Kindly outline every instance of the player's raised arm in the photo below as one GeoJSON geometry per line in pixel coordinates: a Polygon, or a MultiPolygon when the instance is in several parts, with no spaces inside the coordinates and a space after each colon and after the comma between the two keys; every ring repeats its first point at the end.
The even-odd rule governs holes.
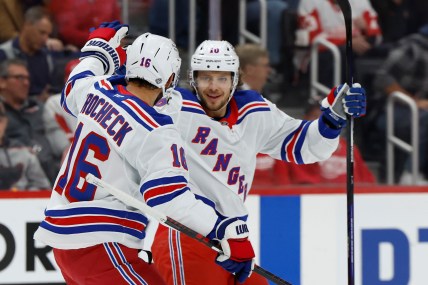
{"type": "MultiPolygon", "coordinates": [[[[121,24],[118,20],[110,23],[102,23],[98,28],[91,31],[87,42],[81,50],[81,54],[80,59],[83,60],[87,58],[96,59],[102,64],[103,72],[95,75],[110,75],[125,63],[126,57],[126,52],[121,45],[121,40],[128,34],[128,25],[121,24]]],[[[93,71],[98,71],[98,67],[96,70],[90,69],[93,71]]]]}
{"type": "Polygon", "coordinates": [[[87,85],[82,83],[76,84],[79,80],[96,76],[111,75],[125,63],[126,59],[126,52],[121,45],[121,40],[128,34],[128,25],[122,24],[118,21],[102,23],[98,28],[91,29],[87,42],[81,50],[80,58],[80,62],[73,70],[70,74],[64,87],[61,96],[61,105],[66,112],[76,117],[75,103],[73,96],[69,96],[73,93],[78,93],[78,96],[85,96],[85,91],[91,83],[87,81],[87,85]]]}

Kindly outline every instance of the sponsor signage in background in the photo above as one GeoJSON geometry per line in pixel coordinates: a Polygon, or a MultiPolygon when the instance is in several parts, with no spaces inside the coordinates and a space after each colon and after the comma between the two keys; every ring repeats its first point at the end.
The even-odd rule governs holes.
{"type": "Polygon", "coordinates": [[[51,248],[34,241],[33,235],[44,216],[43,213],[49,198],[17,198],[15,199],[0,199],[0,284],[44,284],[65,283],[56,264],[53,256],[51,248]]]}
{"type": "MultiPolygon", "coordinates": [[[[344,189],[326,191],[322,193],[312,194],[299,190],[289,190],[265,189],[257,191],[271,195],[250,195],[246,202],[250,212],[249,226],[251,239],[255,248],[258,264],[295,285],[306,285],[319,284],[340,285],[347,284],[347,267],[346,194],[336,194],[344,189]]],[[[355,195],[355,265],[357,285],[428,285],[428,271],[426,267],[428,263],[428,189],[416,188],[404,188],[400,193],[383,191],[375,194],[376,190],[371,188],[372,194],[359,193],[355,195]]],[[[56,265],[51,249],[33,240],[33,234],[43,217],[43,212],[48,200],[49,192],[36,194],[16,193],[10,198],[1,191],[0,196],[0,284],[64,284],[63,279],[56,265]]]]}
{"type": "MultiPolygon", "coordinates": [[[[260,197],[260,252],[261,263],[263,267],[295,285],[308,285],[319,284],[340,285],[347,284],[347,249],[346,194],[333,194],[331,190],[329,194],[313,194],[290,196],[276,196],[260,197]]],[[[374,194],[355,194],[355,285],[428,285],[428,188],[402,188],[402,193],[388,193],[383,186],[381,193],[376,193],[376,187],[368,190],[374,194]]]]}

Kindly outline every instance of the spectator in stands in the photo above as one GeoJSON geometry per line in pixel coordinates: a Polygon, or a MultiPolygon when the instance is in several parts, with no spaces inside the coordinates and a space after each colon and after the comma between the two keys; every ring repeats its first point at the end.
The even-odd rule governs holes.
{"type": "MultiPolygon", "coordinates": [[[[271,65],[278,71],[282,62],[281,52],[283,44],[282,41],[284,34],[283,19],[284,13],[288,8],[287,1],[281,0],[267,0],[266,4],[267,6],[267,48],[269,52],[269,57],[271,65]]],[[[257,0],[247,0],[246,13],[247,13],[246,22],[247,26],[252,33],[260,34],[259,28],[260,26],[260,2],[257,0]]]]}
{"type": "MultiPolygon", "coordinates": [[[[346,183],[347,178],[346,153],[347,144],[345,138],[341,137],[339,139],[339,146],[329,159],[312,164],[299,165],[295,164],[287,164],[288,171],[288,175],[291,184],[319,184],[317,183],[329,184],[346,183]]],[[[357,146],[354,144],[354,180],[356,184],[372,184],[376,182],[376,180],[374,176],[363,159],[357,146]]],[[[304,120],[313,120],[319,117],[321,113],[320,105],[318,103],[314,103],[308,105],[304,115],[304,120]]]]}
{"type": "MultiPolygon", "coordinates": [[[[346,35],[343,15],[337,3],[333,0],[329,1],[301,0],[298,9],[298,28],[296,32],[296,46],[305,48],[309,48],[315,39],[320,37],[326,39],[339,47],[343,59],[345,54],[345,47],[346,35]]],[[[381,31],[378,25],[376,13],[370,4],[369,0],[350,0],[353,14],[353,51],[356,56],[384,56],[385,53],[379,45],[381,42],[381,31]]],[[[327,86],[332,86],[331,80],[333,72],[332,55],[328,52],[322,52],[326,49],[321,47],[319,57],[319,78],[320,82],[327,86]]],[[[309,50],[300,49],[295,54],[295,63],[299,71],[303,73],[307,72],[309,54],[309,50]]],[[[341,64],[344,65],[344,59],[341,64]]],[[[342,68],[343,74],[345,69],[342,68]]]]}
{"type": "MultiPolygon", "coordinates": [[[[0,7],[4,8],[0,10],[0,27],[2,27],[0,30],[0,43],[5,42],[18,36],[24,24],[24,15],[25,11],[34,6],[45,6],[46,2],[48,2],[51,0],[0,0],[0,7]]],[[[55,38],[49,38],[47,42],[47,47],[51,50],[55,51],[59,51],[62,49],[63,45],[61,41],[55,38]]]]}
{"type": "MultiPolygon", "coordinates": [[[[77,120],[76,118],[70,115],[63,110],[60,103],[61,93],[50,96],[46,102],[45,107],[44,105],[43,119],[46,131],[46,136],[50,143],[55,156],[62,157],[68,149],[69,146],[72,141],[77,120]]],[[[74,67],[80,62],[79,59],[73,59],[66,64],[64,74],[64,83],[65,83],[74,67]]]]}
{"type": "Polygon", "coordinates": [[[248,43],[246,44],[241,44],[236,46],[236,52],[240,60],[240,64],[242,75],[242,86],[239,88],[246,90],[252,89],[261,93],[271,101],[277,105],[283,94],[279,92],[279,90],[275,89],[276,86],[271,77],[274,72],[270,65],[269,52],[258,44],[252,44],[248,43]]]}
{"type": "Polygon", "coordinates": [[[18,191],[19,190],[35,190],[50,189],[50,183],[41,167],[38,159],[31,151],[28,147],[19,146],[16,142],[10,142],[5,135],[8,124],[8,120],[3,103],[0,100],[0,190],[5,190],[9,189],[18,191]]]}
{"type": "Polygon", "coordinates": [[[117,0],[62,0],[60,1],[50,1],[48,6],[50,11],[54,18],[54,22],[58,30],[58,37],[66,44],[70,44],[76,47],[80,50],[86,42],[88,33],[90,28],[97,27],[102,22],[108,22],[121,19],[121,11],[117,0]]]}
{"type": "MultiPolygon", "coordinates": [[[[376,125],[377,129],[373,130],[371,139],[373,147],[377,147],[373,152],[382,152],[384,155],[381,162],[384,166],[385,152],[384,154],[385,144],[386,118],[385,109],[386,97],[395,91],[399,91],[407,95],[414,100],[418,107],[419,111],[419,149],[420,179],[419,183],[426,184],[428,179],[428,162],[426,158],[428,145],[428,87],[427,83],[428,73],[428,22],[420,29],[419,33],[413,34],[406,37],[399,41],[398,46],[391,51],[388,57],[378,71],[375,81],[375,87],[382,96],[379,104],[379,114],[376,121],[376,125]]],[[[394,135],[409,143],[411,134],[410,121],[410,109],[406,106],[396,104],[394,114],[394,135]]],[[[397,180],[401,177],[405,169],[405,165],[404,161],[409,158],[408,154],[397,150],[394,175],[397,180]]],[[[404,172],[405,178],[408,174],[404,172]]]]}
{"type": "Polygon", "coordinates": [[[267,82],[269,76],[271,72],[270,60],[268,51],[257,44],[242,44],[236,46],[235,50],[239,58],[240,62],[240,67],[242,74],[242,89],[247,90],[255,90],[261,94],[267,82]]]}
{"type": "Polygon", "coordinates": [[[59,169],[60,158],[54,156],[52,149],[47,139],[42,118],[43,110],[43,103],[28,96],[30,84],[30,75],[26,63],[19,59],[10,59],[0,63],[0,95],[3,99],[9,122],[6,132],[6,136],[12,141],[17,141],[23,145],[32,148],[37,155],[46,174],[49,178],[53,183],[59,169]]]}
{"type": "MultiPolygon", "coordinates": [[[[52,75],[54,71],[54,60],[51,53],[47,47],[47,42],[51,33],[53,28],[50,16],[44,8],[40,6],[34,6],[27,10],[24,19],[24,24],[21,31],[17,37],[6,42],[0,45],[0,62],[6,59],[19,58],[27,62],[31,80],[31,84],[29,94],[31,96],[36,96],[43,102],[49,95],[49,89],[52,83],[52,75]]],[[[54,49],[60,51],[63,49],[61,42],[57,42],[59,46],[54,49]]]]}

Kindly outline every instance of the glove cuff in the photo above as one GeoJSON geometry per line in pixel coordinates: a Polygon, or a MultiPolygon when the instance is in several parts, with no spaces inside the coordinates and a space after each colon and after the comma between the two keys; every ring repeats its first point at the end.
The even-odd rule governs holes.
{"type": "Polygon", "coordinates": [[[319,119],[318,122],[318,128],[321,135],[329,139],[331,139],[335,138],[339,136],[342,129],[342,128],[346,126],[346,120],[341,119],[341,118],[336,116],[332,116],[331,110],[330,109],[326,109],[322,114],[319,119]],[[340,118],[337,121],[336,118],[340,118]]]}
{"type": "Polygon", "coordinates": [[[99,38],[95,38],[90,40],[89,40],[81,50],[81,59],[89,56],[93,56],[102,61],[104,66],[104,70],[106,74],[113,74],[115,70],[117,70],[125,61],[126,53],[121,46],[115,49],[111,47],[109,43],[103,39],[99,38]]]}
{"type": "Polygon", "coordinates": [[[216,238],[220,240],[221,240],[226,236],[229,238],[238,239],[243,238],[247,238],[249,234],[248,235],[249,231],[246,222],[237,218],[229,218],[231,219],[226,219],[219,223],[216,230],[216,238]]]}

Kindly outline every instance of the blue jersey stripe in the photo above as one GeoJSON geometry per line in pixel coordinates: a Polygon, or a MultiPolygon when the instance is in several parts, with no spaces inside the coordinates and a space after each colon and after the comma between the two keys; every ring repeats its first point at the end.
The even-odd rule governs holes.
{"type": "Polygon", "coordinates": [[[306,134],[310,125],[313,122],[311,121],[304,121],[305,125],[304,124],[303,129],[301,132],[295,147],[294,150],[295,159],[298,165],[299,164],[303,164],[304,162],[301,153],[301,149],[305,140],[306,134]]]}
{"type": "Polygon", "coordinates": [[[41,227],[58,234],[63,234],[65,235],[76,234],[94,232],[110,232],[125,233],[133,236],[139,239],[143,239],[145,236],[145,231],[138,231],[134,229],[126,227],[122,225],[102,224],[95,225],[73,226],[69,226],[63,227],[57,226],[50,224],[44,221],[40,225],[41,227]]]}
{"type": "Polygon", "coordinates": [[[248,111],[237,121],[237,124],[241,123],[246,116],[254,112],[259,112],[270,111],[270,108],[268,107],[257,107],[259,108],[255,108],[248,111]]]}
{"type": "Polygon", "coordinates": [[[137,213],[133,212],[116,210],[103,208],[93,207],[82,207],[80,208],[75,208],[60,210],[49,210],[45,211],[45,216],[56,217],[60,218],[63,217],[68,217],[86,215],[98,215],[111,216],[131,220],[137,221],[147,225],[148,219],[144,215],[137,213]]]}
{"type": "Polygon", "coordinates": [[[152,198],[147,201],[147,206],[148,204],[151,208],[152,207],[166,203],[172,200],[178,196],[190,190],[188,187],[186,187],[179,190],[175,191],[169,194],[162,195],[155,197],[152,198]]]}
{"type": "MultiPolygon", "coordinates": [[[[125,94],[121,95],[117,88],[117,86],[113,86],[113,89],[109,90],[101,86],[98,81],[94,85],[95,89],[105,95],[112,100],[119,106],[125,110],[133,119],[149,131],[151,131],[155,128],[141,116],[133,107],[131,107],[124,103],[125,100],[129,100],[133,102],[137,106],[145,111],[147,117],[161,126],[164,125],[173,124],[172,120],[169,116],[158,113],[154,108],[141,101],[138,97],[131,95],[125,94]],[[119,95],[121,96],[114,96],[119,95]]],[[[109,83],[115,83],[114,82],[109,83]]]]}
{"type": "MultiPolygon", "coordinates": [[[[85,71],[80,73],[79,73],[68,79],[66,83],[64,88],[61,93],[61,97],[60,102],[63,109],[68,113],[75,117],[78,115],[73,114],[73,113],[69,108],[66,101],[67,95],[65,92],[67,88],[70,84],[73,86],[76,80],[92,76],[96,76],[95,75],[93,72],[89,71],[85,71]]],[[[72,92],[72,88],[71,87],[70,92],[72,92]]]]}
{"type": "Polygon", "coordinates": [[[303,121],[302,121],[298,128],[297,128],[287,136],[283,142],[281,149],[281,159],[285,161],[289,161],[287,159],[287,153],[286,148],[288,144],[293,138],[296,133],[301,129],[305,122],[303,121]]]}
{"type": "Polygon", "coordinates": [[[156,187],[162,186],[166,186],[170,184],[185,183],[187,184],[187,180],[182,176],[172,176],[174,177],[169,177],[154,179],[146,182],[141,186],[140,191],[142,193],[144,193],[145,190],[156,187]]]}
{"type": "Polygon", "coordinates": [[[205,112],[201,110],[196,108],[186,107],[183,106],[181,109],[182,111],[194,113],[200,114],[204,114],[205,116],[205,112]]]}

